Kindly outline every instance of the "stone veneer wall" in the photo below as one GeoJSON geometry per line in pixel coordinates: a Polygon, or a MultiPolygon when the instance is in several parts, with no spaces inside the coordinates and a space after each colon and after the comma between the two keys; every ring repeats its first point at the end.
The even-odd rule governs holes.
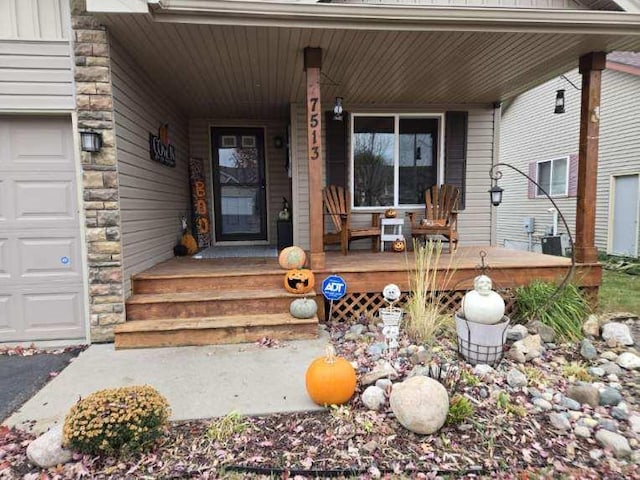
{"type": "Polygon", "coordinates": [[[86,13],[85,0],[71,0],[71,21],[73,33],[72,37],[75,65],[76,106],[79,130],[90,129],[102,133],[103,145],[99,153],[81,152],[86,243],[87,247],[89,284],[90,336],[92,342],[109,341],[113,339],[113,325],[125,322],[122,258],[121,227],[111,79],[108,35],[105,27],[101,26],[96,18],[86,13]]]}

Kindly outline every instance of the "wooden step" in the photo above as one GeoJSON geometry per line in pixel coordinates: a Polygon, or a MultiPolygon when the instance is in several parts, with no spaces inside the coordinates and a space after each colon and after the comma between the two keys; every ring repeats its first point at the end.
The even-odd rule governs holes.
{"type": "Polygon", "coordinates": [[[126,312],[127,320],[147,320],[173,318],[179,318],[218,317],[242,313],[248,315],[258,314],[287,313],[292,300],[301,296],[288,293],[283,288],[272,290],[237,290],[217,292],[198,292],[151,294],[137,294],[130,296],[126,303],[126,312]]]}
{"type": "Polygon", "coordinates": [[[223,271],[212,273],[204,273],[200,272],[176,274],[137,274],[132,277],[132,290],[134,294],[167,293],[198,292],[226,291],[231,290],[254,290],[283,288],[285,270],[274,270],[269,272],[247,272],[239,271],[227,272],[223,271]]]}
{"type": "Polygon", "coordinates": [[[264,337],[282,340],[312,339],[317,337],[319,332],[317,317],[306,319],[297,319],[288,314],[237,315],[231,316],[182,319],[164,319],[129,321],[115,327],[115,349],[179,346],[195,346],[217,344],[254,342],[264,337]]]}

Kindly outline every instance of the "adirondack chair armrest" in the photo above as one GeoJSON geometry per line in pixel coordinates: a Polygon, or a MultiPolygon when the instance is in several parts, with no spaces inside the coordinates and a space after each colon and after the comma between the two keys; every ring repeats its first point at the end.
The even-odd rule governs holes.
{"type": "Polygon", "coordinates": [[[454,226],[454,228],[457,224],[457,217],[459,212],[456,210],[452,210],[450,213],[450,225],[454,226]]]}
{"type": "Polygon", "coordinates": [[[378,213],[372,213],[371,216],[371,224],[373,227],[377,227],[380,226],[380,214],[378,213]]]}

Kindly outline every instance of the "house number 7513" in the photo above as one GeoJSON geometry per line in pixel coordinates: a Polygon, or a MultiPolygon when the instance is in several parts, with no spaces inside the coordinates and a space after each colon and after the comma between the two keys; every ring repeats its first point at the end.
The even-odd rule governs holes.
{"type": "Polygon", "coordinates": [[[310,160],[317,160],[320,155],[319,145],[320,127],[318,107],[319,101],[320,100],[316,97],[309,98],[310,110],[309,120],[310,140],[310,160]]]}

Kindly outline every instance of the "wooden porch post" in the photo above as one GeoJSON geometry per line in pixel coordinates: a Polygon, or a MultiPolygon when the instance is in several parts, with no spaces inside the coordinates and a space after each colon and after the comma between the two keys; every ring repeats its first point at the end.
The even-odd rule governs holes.
{"type": "Polygon", "coordinates": [[[322,153],[321,124],[322,120],[320,94],[320,73],[322,61],[322,50],[318,48],[306,47],[304,51],[304,66],[306,74],[307,125],[308,143],[308,177],[309,201],[310,269],[322,269],[325,265],[325,256],[323,248],[323,218],[322,191],[322,153]]]}
{"type": "Polygon", "coordinates": [[[601,92],[601,72],[606,66],[606,52],[592,52],[579,58],[579,71],[582,75],[580,132],[576,222],[575,260],[579,263],[592,263],[597,262],[597,251],[595,245],[595,218],[599,137],[600,104],[601,92]]]}

